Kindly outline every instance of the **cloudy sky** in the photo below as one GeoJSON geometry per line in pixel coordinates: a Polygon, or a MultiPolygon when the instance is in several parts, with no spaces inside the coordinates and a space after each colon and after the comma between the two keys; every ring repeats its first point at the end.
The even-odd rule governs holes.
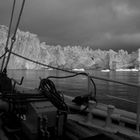
{"type": "MultiPolygon", "coordinates": [[[[36,34],[40,37],[41,41],[45,41],[49,44],[55,44],[53,45],[59,44],[63,46],[68,45],[75,45],[90,46],[94,48],[107,49],[111,48],[115,50],[116,49],[135,50],[140,47],[140,0],[26,0],[25,6],[20,26],[20,29],[24,31],[29,31],[36,34]]],[[[11,9],[13,0],[0,0],[0,24],[8,25],[10,14],[11,9]]],[[[22,0],[17,0],[16,14],[18,11],[22,0]]]]}

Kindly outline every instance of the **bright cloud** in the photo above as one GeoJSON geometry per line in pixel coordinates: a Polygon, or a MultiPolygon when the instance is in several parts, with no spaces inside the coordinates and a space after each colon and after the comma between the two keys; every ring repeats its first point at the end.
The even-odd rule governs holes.
{"type": "MultiPolygon", "coordinates": [[[[137,45],[140,44],[140,31],[139,33],[123,34],[118,34],[120,35],[109,33],[105,33],[100,36],[97,37],[99,38],[93,41],[95,42],[91,42],[95,44],[95,46],[100,46],[107,45],[111,44],[112,46],[116,46],[118,42],[119,45],[123,44],[121,45],[137,45]]],[[[124,46],[123,47],[127,48],[127,46],[126,47],[124,46]]]]}
{"type": "Polygon", "coordinates": [[[119,0],[118,1],[116,0],[112,2],[112,8],[113,10],[119,18],[128,18],[134,16],[136,16],[140,14],[140,10],[135,6],[130,5],[130,3],[126,0],[121,1],[119,0]]]}

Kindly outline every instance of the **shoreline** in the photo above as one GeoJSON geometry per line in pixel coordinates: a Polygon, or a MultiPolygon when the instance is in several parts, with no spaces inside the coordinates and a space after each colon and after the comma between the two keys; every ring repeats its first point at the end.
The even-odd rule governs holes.
{"type": "Polygon", "coordinates": [[[140,70],[138,69],[118,69],[114,70],[104,69],[106,70],[101,70],[101,72],[108,72],[112,71],[119,72],[138,72],[140,70]]]}
{"type": "MultiPolygon", "coordinates": [[[[66,70],[77,71],[84,71],[82,72],[87,71],[95,71],[108,72],[139,72],[140,70],[138,69],[117,69],[113,70],[107,69],[86,69],[82,68],[78,69],[77,68],[73,69],[68,69],[66,70]]],[[[38,71],[42,70],[46,70],[51,71],[56,69],[51,68],[45,69],[47,68],[42,68],[40,69],[7,69],[7,71],[10,70],[30,70],[28,71],[32,70],[36,71],[34,70],[38,71]]]]}

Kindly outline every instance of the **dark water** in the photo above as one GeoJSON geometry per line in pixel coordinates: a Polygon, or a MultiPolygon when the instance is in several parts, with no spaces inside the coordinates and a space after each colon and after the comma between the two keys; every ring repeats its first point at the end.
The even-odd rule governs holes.
{"type": "MultiPolygon", "coordinates": [[[[97,100],[100,102],[111,104],[115,105],[116,107],[126,109],[130,111],[134,111],[135,113],[136,109],[137,95],[140,94],[139,90],[135,88],[113,83],[96,80],[94,80],[96,84],[97,90],[97,100]],[[112,96],[119,97],[116,99],[112,98],[112,96]],[[119,98],[123,98],[125,100],[120,100],[119,98]],[[128,100],[130,101],[125,101],[128,100]]],[[[20,80],[21,77],[24,76],[23,86],[33,88],[38,88],[40,80],[39,77],[44,78],[51,75],[56,76],[63,76],[70,75],[69,73],[59,72],[61,71],[50,70],[52,71],[46,70],[8,70],[8,76],[20,80]]],[[[52,80],[55,82],[57,89],[61,90],[64,94],[75,96],[86,94],[87,94],[87,80],[85,76],[78,76],[74,78],[65,79],[61,80],[52,80]]],[[[105,78],[109,78],[114,80],[118,80],[124,82],[129,82],[133,83],[140,84],[140,72],[108,72],[92,71],[88,71],[91,75],[98,76],[105,78]]]]}

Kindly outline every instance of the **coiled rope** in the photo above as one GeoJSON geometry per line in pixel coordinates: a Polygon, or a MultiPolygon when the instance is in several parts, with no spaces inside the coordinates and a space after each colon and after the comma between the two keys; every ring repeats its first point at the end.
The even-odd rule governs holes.
{"type": "Polygon", "coordinates": [[[94,88],[94,95],[91,94],[93,94],[91,91],[89,95],[90,97],[95,99],[96,97],[96,87],[95,83],[91,77],[86,73],[82,73],[84,72],[80,73],[77,73],[73,75],[65,76],[60,77],[54,76],[50,76],[46,78],[49,79],[63,79],[75,77],[79,75],[84,75],[90,78],[90,80],[94,88]]]}
{"type": "Polygon", "coordinates": [[[62,95],[58,93],[58,92],[55,87],[54,83],[49,79],[47,78],[48,79],[43,79],[41,80],[39,88],[42,94],[51,101],[52,104],[58,109],[64,111],[68,111],[68,108],[65,102],[64,101],[63,93],[62,95]]]}

